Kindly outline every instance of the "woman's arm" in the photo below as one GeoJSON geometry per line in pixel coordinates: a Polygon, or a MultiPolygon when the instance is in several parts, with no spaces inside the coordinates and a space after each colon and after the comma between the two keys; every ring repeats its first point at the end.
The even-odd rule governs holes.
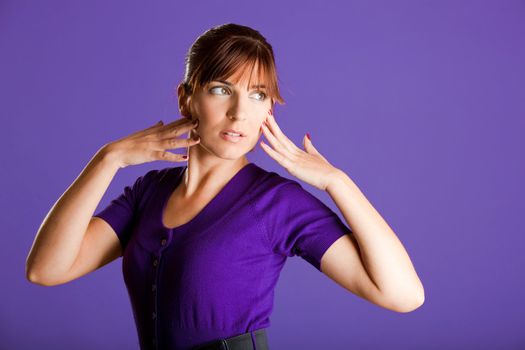
{"type": "Polygon", "coordinates": [[[282,131],[270,110],[267,118],[261,127],[270,144],[261,141],[260,145],[266,153],[280,164],[291,174],[303,181],[328,193],[342,213],[353,234],[342,236],[329,247],[321,259],[321,271],[346,289],[378,305],[400,312],[411,311],[424,303],[424,290],[407,253],[395,234],[350,178],[341,170],[331,165],[328,161],[314,146],[308,134],[303,138],[303,150],[297,147],[282,131]]]}
{"type": "MultiPolygon", "coordinates": [[[[375,209],[352,180],[342,171],[338,169],[332,176],[326,187],[328,193],[342,213],[347,223],[351,228],[357,244],[361,259],[369,277],[377,288],[377,292],[381,295],[382,304],[397,305],[399,310],[410,311],[420,306],[424,301],[424,288],[404,247],[390,227],[375,209]]],[[[357,273],[346,273],[345,266],[337,266],[341,271],[335,274],[341,276],[357,276],[357,273]]],[[[334,275],[334,265],[327,261],[322,262],[330,266],[334,275]]],[[[346,282],[356,284],[355,281],[344,281],[346,282]]]]}
{"type": "Polygon", "coordinates": [[[70,270],[78,255],[89,223],[96,208],[119,168],[118,164],[112,160],[111,154],[106,151],[106,147],[102,147],[95,155],[81,173],[54,205],[48,213],[38,231],[26,261],[26,278],[34,283],[50,284],[63,278],[70,270]]]}
{"type": "Polygon", "coordinates": [[[121,248],[119,240],[109,223],[103,224],[100,218],[92,219],[95,210],[118,170],[125,167],[158,160],[176,162],[185,161],[184,154],[173,153],[167,150],[191,147],[198,144],[200,140],[177,138],[198,126],[191,119],[181,118],[165,125],[161,121],[145,129],[133,133],[114,142],[108,143],[99,150],[73,183],[54,205],[46,217],[38,232],[26,261],[26,278],[38,284],[54,285],[66,282],[90,272],[116,258],[121,248]]]}

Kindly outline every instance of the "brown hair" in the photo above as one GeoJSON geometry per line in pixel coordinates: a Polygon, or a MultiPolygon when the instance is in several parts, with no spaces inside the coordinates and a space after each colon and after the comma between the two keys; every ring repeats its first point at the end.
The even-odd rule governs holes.
{"type": "Polygon", "coordinates": [[[206,31],[196,39],[185,56],[185,74],[182,82],[185,94],[189,95],[209,82],[215,80],[223,80],[232,75],[239,69],[250,66],[250,73],[248,83],[248,87],[252,86],[252,75],[255,65],[258,64],[259,78],[263,80],[255,84],[266,84],[266,96],[271,99],[272,105],[277,101],[281,105],[286,104],[279,91],[275,61],[272,47],[258,31],[249,27],[233,23],[229,23],[216,26],[206,31]]]}

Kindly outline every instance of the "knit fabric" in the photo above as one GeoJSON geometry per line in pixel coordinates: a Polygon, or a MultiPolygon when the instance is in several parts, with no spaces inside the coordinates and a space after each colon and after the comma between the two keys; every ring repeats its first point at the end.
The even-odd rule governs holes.
{"type": "Polygon", "coordinates": [[[235,174],[212,200],[191,220],[174,228],[167,228],[161,219],[168,200],[182,179],[186,166],[172,167],[150,171],[138,178],[104,208],[94,215],[106,221],[117,234],[123,249],[122,272],[131,303],[141,349],[187,349],[212,340],[231,337],[270,326],[270,316],[272,312],[275,286],[287,258],[298,255],[319,271],[321,258],[326,250],[340,237],[352,232],[330,208],[306,190],[296,181],[265,170],[253,163],[248,163],[235,174]]]}

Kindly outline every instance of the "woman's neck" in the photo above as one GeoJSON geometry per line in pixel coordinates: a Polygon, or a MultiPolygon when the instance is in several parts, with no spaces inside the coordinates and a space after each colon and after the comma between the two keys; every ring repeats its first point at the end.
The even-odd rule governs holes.
{"type": "Polygon", "coordinates": [[[183,176],[180,186],[180,193],[183,198],[189,198],[195,196],[206,195],[215,195],[226,185],[233,176],[245,166],[250,163],[245,156],[236,160],[221,160],[213,164],[203,162],[198,159],[188,159],[188,164],[183,176]]]}

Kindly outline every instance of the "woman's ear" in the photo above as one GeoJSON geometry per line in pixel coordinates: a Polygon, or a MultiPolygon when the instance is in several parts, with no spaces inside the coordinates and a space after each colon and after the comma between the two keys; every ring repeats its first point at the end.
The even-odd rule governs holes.
{"type": "Polygon", "coordinates": [[[184,83],[180,83],[177,88],[178,100],[180,114],[191,119],[192,118],[191,107],[191,96],[187,94],[186,90],[183,84],[184,83]]]}

